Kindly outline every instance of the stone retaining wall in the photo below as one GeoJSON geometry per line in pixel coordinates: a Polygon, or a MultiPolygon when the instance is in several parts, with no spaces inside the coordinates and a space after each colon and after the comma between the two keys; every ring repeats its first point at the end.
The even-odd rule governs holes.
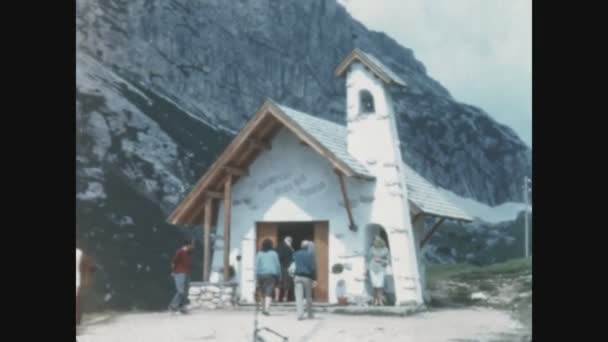
{"type": "Polygon", "coordinates": [[[237,302],[236,289],[236,285],[232,283],[228,283],[224,284],[220,283],[207,283],[195,282],[190,284],[189,294],[190,306],[191,309],[198,309],[200,308],[210,310],[234,307],[237,302]]]}

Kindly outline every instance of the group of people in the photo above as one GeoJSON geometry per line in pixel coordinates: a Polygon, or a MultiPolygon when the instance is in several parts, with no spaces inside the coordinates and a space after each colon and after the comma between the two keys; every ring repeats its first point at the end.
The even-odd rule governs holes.
{"type": "Polygon", "coordinates": [[[309,319],[315,318],[312,311],[312,289],[317,286],[317,281],[316,259],[314,253],[314,242],[306,240],[302,241],[299,251],[295,251],[291,245],[293,241],[288,235],[275,251],[271,239],[265,239],[262,243],[262,249],[256,254],[255,266],[257,281],[257,289],[262,295],[262,314],[268,315],[274,292],[276,302],[279,301],[281,292],[283,292],[283,300],[287,302],[290,289],[293,283],[298,319],[304,321],[304,301],[306,301],[306,312],[309,319]]]}
{"type": "MultiPolygon", "coordinates": [[[[316,285],[316,262],[314,254],[314,244],[310,241],[302,241],[300,250],[294,251],[291,237],[286,237],[281,245],[275,250],[270,239],[263,240],[261,251],[256,255],[255,265],[258,288],[262,295],[263,306],[262,313],[269,316],[269,308],[274,295],[275,301],[287,301],[293,285],[299,319],[304,319],[304,300],[306,300],[306,310],[309,318],[313,318],[312,307],[312,290],[316,285]]],[[[194,247],[192,241],[186,241],[177,251],[172,259],[171,266],[176,292],[169,305],[169,312],[174,313],[188,313],[187,309],[190,278],[190,256],[194,247]]]]}
{"type": "MultiPolygon", "coordinates": [[[[282,299],[287,302],[291,284],[294,288],[298,319],[304,319],[304,300],[306,300],[306,308],[309,318],[313,318],[312,307],[312,288],[316,287],[316,262],[314,252],[314,243],[306,240],[302,241],[300,250],[294,252],[292,245],[292,238],[287,236],[274,251],[271,239],[267,239],[262,242],[262,247],[256,256],[255,266],[257,281],[257,289],[262,295],[262,313],[268,315],[274,291],[274,298],[278,303],[282,299]]],[[[386,304],[386,298],[384,294],[386,285],[386,278],[390,264],[390,252],[384,239],[378,235],[374,239],[367,255],[367,267],[371,286],[373,290],[372,306],[381,306],[386,304]]]]}
{"type": "MultiPolygon", "coordinates": [[[[262,311],[263,315],[269,315],[269,309],[274,295],[275,301],[287,301],[292,287],[294,290],[298,319],[304,320],[304,301],[306,301],[306,311],[309,318],[313,318],[312,305],[312,289],[317,286],[317,273],[313,242],[305,240],[301,242],[300,249],[296,252],[292,246],[292,238],[287,236],[275,251],[271,239],[264,239],[261,250],[256,254],[255,267],[257,279],[257,289],[262,295],[262,311]]],[[[177,251],[171,262],[172,275],[175,283],[176,292],[169,306],[170,313],[187,313],[188,295],[190,279],[190,256],[194,246],[192,241],[187,240],[177,251]]],[[[373,305],[385,305],[384,293],[385,279],[390,258],[390,254],[385,242],[381,237],[377,236],[369,250],[368,257],[368,265],[370,282],[374,291],[373,305]]],[[[82,290],[89,285],[92,274],[95,270],[94,262],[79,249],[76,249],[76,320],[79,325],[82,315],[80,310],[82,290]]]]}

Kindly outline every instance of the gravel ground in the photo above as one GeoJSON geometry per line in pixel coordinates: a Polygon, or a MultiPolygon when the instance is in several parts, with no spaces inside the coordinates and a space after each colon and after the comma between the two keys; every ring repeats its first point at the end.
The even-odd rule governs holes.
{"type": "MultiPolygon", "coordinates": [[[[288,337],[290,342],[301,341],[354,341],[358,342],[379,341],[414,341],[418,342],[451,341],[528,341],[532,339],[522,337],[525,333],[521,324],[511,318],[507,312],[484,308],[471,308],[431,311],[405,317],[356,316],[320,313],[313,320],[297,321],[295,312],[275,312],[269,317],[259,316],[260,327],[269,327],[288,337]]],[[[168,313],[138,313],[126,314],[104,322],[84,326],[77,339],[81,342],[140,342],[199,341],[253,341],[254,311],[195,311],[187,315],[172,316],[168,313]]],[[[265,341],[281,341],[281,339],[267,332],[260,332],[265,341]]]]}

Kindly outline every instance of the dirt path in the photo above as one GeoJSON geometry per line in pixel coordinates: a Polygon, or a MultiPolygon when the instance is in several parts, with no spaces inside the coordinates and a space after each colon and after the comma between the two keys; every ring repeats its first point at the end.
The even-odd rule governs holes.
{"type": "MultiPolygon", "coordinates": [[[[269,317],[260,316],[260,326],[266,326],[288,336],[290,342],[327,341],[363,342],[374,341],[414,341],[418,342],[451,341],[521,341],[521,324],[511,318],[508,313],[484,308],[466,308],[427,312],[407,317],[352,316],[320,313],[314,320],[299,321],[295,320],[295,313],[279,312],[269,317]]],[[[186,316],[172,316],[167,313],[150,313],[128,314],[105,324],[98,324],[86,327],[78,338],[79,342],[122,342],[217,341],[253,341],[253,311],[198,311],[186,316]]],[[[266,341],[280,341],[280,339],[266,332],[261,332],[266,341]]]]}

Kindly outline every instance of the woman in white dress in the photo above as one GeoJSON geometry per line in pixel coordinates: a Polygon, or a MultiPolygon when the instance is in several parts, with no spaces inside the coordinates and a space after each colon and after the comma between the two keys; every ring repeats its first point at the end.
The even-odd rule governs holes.
{"type": "Polygon", "coordinates": [[[389,262],[389,251],[384,240],[380,236],[376,236],[368,254],[368,258],[369,266],[368,266],[371,284],[374,290],[374,297],[372,305],[384,305],[384,297],[383,293],[386,271],[389,262]]]}

